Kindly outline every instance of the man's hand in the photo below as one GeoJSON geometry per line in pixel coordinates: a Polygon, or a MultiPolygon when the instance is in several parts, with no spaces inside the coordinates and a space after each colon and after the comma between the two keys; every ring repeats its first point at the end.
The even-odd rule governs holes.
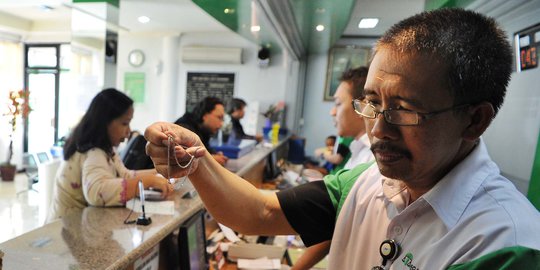
{"type": "Polygon", "coordinates": [[[198,163],[197,158],[204,156],[206,149],[198,136],[194,133],[173,123],[163,122],[157,122],[146,128],[144,136],[148,142],[146,146],[146,154],[152,158],[156,171],[167,178],[180,178],[188,173],[188,169],[192,173],[197,169],[198,163]],[[183,168],[177,165],[177,161],[183,165],[189,162],[192,154],[194,156],[193,163],[190,168],[183,168]],[[169,137],[172,137],[173,143],[170,148],[172,153],[168,154],[169,144],[169,137]],[[171,165],[169,169],[169,164],[171,165]]]}

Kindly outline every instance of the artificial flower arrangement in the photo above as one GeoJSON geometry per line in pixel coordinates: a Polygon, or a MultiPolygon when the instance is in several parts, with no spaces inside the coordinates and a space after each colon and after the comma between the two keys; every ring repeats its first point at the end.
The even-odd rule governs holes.
{"type": "Polygon", "coordinates": [[[266,112],[262,113],[262,115],[267,119],[267,123],[276,123],[281,122],[284,113],[285,107],[285,102],[283,101],[279,101],[278,103],[270,105],[266,112]]]}
{"type": "Polygon", "coordinates": [[[29,91],[21,90],[13,90],[9,92],[9,97],[7,106],[8,110],[3,115],[8,117],[11,128],[10,138],[10,142],[8,150],[7,160],[2,164],[4,166],[11,165],[11,161],[13,156],[13,136],[17,128],[19,118],[24,119],[26,118],[32,109],[30,108],[29,103],[29,91]]]}

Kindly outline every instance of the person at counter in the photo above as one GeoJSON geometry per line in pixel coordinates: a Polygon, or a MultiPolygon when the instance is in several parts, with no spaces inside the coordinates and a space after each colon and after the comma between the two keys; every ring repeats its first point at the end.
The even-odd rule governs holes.
{"type": "Polygon", "coordinates": [[[102,207],[123,205],[138,193],[138,181],[141,179],[145,188],[153,187],[162,191],[162,196],[166,197],[172,188],[164,177],[158,175],[154,169],[136,171],[126,169],[115,149],[120,143],[130,136],[130,122],[134,115],[133,100],[123,93],[111,87],[98,93],[91,102],[88,109],[67,140],[63,148],[64,160],[60,166],[60,172],[56,175],[52,209],[48,218],[48,222],[62,217],[77,209],[81,209],[89,205],[102,207]]]}
{"type": "Polygon", "coordinates": [[[240,121],[245,115],[245,109],[246,105],[247,105],[245,101],[239,98],[233,98],[228,104],[227,112],[231,118],[231,124],[232,124],[230,137],[231,135],[236,139],[249,139],[256,140],[260,142],[262,140],[262,136],[258,135],[249,135],[245,133],[242,125],[240,121]]]}
{"type": "Polygon", "coordinates": [[[376,161],[373,165],[359,165],[352,170],[270,195],[263,195],[248,183],[219,166],[211,157],[195,134],[169,123],[155,123],[146,129],[145,136],[148,140],[147,151],[159,172],[165,173],[169,168],[173,177],[180,177],[188,172],[180,167],[167,168],[167,137],[172,136],[175,142],[190,148],[175,147],[176,156],[184,161],[188,159],[186,152],[196,157],[191,170],[190,179],[213,217],[221,223],[244,234],[300,234],[307,246],[332,239],[329,257],[329,269],[539,269],[540,243],[540,214],[501,172],[491,159],[481,136],[488,127],[502,105],[512,70],[512,50],[506,35],[493,19],[472,11],[460,9],[438,9],[417,14],[394,25],[379,39],[375,47],[365,86],[365,100],[354,100],[354,108],[363,117],[376,161]],[[356,181],[351,189],[343,189],[342,181],[356,181]]]}
{"type": "MultiPolygon", "coordinates": [[[[353,100],[362,100],[365,98],[364,93],[364,86],[366,82],[368,71],[367,67],[362,66],[357,68],[346,70],[342,75],[340,79],[340,83],[334,95],[334,105],[330,111],[330,115],[334,118],[334,122],[339,136],[351,137],[355,139],[347,146],[347,159],[342,161],[338,170],[334,169],[330,174],[335,174],[339,173],[339,169],[344,169],[350,170],[360,164],[372,162],[374,157],[370,150],[370,146],[369,139],[366,132],[366,127],[361,116],[356,113],[353,104],[353,100]]],[[[308,270],[321,260],[328,254],[332,241],[328,240],[309,247],[290,270],[308,270]]],[[[350,181],[342,183],[352,185],[357,176],[350,181]]]]}
{"type": "Polygon", "coordinates": [[[187,112],[181,117],[175,121],[175,124],[182,126],[194,132],[199,136],[207,150],[211,153],[214,158],[219,164],[223,165],[227,162],[228,158],[220,152],[216,152],[210,145],[210,138],[219,131],[223,124],[225,111],[223,103],[219,98],[213,97],[206,97],[196,104],[192,112],[187,112]]]}

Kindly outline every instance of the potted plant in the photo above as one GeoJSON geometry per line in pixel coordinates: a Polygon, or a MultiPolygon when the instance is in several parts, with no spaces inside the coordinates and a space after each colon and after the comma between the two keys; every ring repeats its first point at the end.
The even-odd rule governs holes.
{"type": "Polygon", "coordinates": [[[16,91],[14,90],[9,92],[9,98],[7,106],[8,110],[4,115],[8,117],[11,128],[11,132],[9,136],[10,140],[8,149],[7,160],[0,165],[0,173],[2,180],[7,181],[13,181],[16,170],[16,166],[13,164],[11,162],[13,155],[13,137],[15,133],[18,123],[19,118],[23,119],[27,117],[31,109],[28,102],[29,95],[29,91],[20,90],[16,91]]]}

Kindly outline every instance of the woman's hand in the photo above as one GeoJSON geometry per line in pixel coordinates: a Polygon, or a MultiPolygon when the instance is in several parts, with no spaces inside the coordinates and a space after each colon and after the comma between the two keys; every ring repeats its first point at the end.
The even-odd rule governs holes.
{"type": "Polygon", "coordinates": [[[168,178],[179,178],[189,173],[196,171],[198,164],[197,158],[202,157],[207,151],[200,139],[196,134],[182,127],[172,123],[164,122],[157,122],[149,126],[145,131],[145,137],[148,142],[146,148],[147,155],[150,156],[158,173],[168,178]],[[177,165],[177,161],[182,165],[187,164],[190,160],[193,155],[192,165],[183,168],[177,165]],[[168,154],[169,146],[169,138],[172,138],[172,144],[170,147],[171,152],[168,154]]]}

